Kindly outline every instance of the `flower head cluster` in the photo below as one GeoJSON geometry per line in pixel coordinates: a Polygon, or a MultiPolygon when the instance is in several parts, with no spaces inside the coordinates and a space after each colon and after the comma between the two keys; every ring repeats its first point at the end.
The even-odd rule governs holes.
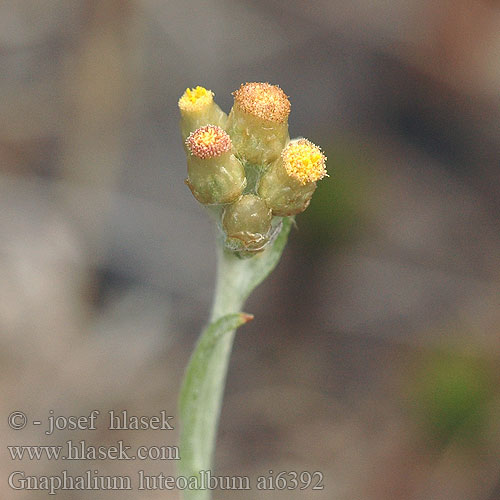
{"type": "Polygon", "coordinates": [[[185,91],[178,104],[181,114],[181,127],[186,148],[188,168],[188,178],[186,182],[195,197],[203,204],[221,206],[221,225],[225,233],[227,247],[243,255],[256,253],[264,249],[279,228],[280,217],[296,215],[306,209],[316,188],[316,182],[326,176],[326,158],[319,147],[306,139],[290,140],[288,132],[289,99],[280,87],[266,83],[253,82],[244,84],[234,92],[234,105],[227,117],[214,101],[212,92],[200,86],[185,91]]]}

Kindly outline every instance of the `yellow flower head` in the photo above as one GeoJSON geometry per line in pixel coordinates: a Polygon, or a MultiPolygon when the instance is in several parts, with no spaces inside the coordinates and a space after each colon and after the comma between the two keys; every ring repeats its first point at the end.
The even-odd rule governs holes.
{"type": "Polygon", "coordinates": [[[288,97],[279,86],[266,83],[259,83],[255,82],[242,84],[237,91],[233,92],[235,103],[239,108],[248,113],[256,116],[262,119],[280,123],[286,122],[290,111],[290,103],[288,97]]]}
{"type": "Polygon", "coordinates": [[[191,112],[200,111],[204,107],[211,104],[213,101],[213,93],[201,86],[198,86],[192,89],[188,88],[186,90],[179,100],[178,105],[181,111],[187,112],[191,112]]]}
{"type": "Polygon", "coordinates": [[[326,158],[319,147],[306,139],[298,139],[300,140],[290,142],[288,146],[283,150],[281,156],[288,175],[298,180],[304,185],[308,183],[315,182],[321,179],[327,175],[326,166],[325,167],[326,158]]]}
{"type": "Polygon", "coordinates": [[[230,151],[232,147],[232,143],[228,134],[221,128],[215,125],[206,125],[192,132],[186,140],[186,144],[191,154],[201,159],[204,159],[216,157],[230,151]]]}

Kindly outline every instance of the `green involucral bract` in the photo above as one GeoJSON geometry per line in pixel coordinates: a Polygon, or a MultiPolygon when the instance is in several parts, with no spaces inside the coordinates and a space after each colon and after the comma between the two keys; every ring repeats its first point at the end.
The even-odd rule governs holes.
{"type": "Polygon", "coordinates": [[[273,215],[282,216],[289,216],[298,214],[304,211],[309,204],[316,187],[315,181],[303,184],[296,179],[288,175],[284,166],[281,157],[273,163],[260,179],[257,191],[258,195],[263,199],[272,211],[273,215]]]}
{"type": "Polygon", "coordinates": [[[226,204],[235,201],[242,193],[246,185],[246,179],[244,167],[238,159],[231,153],[225,153],[215,157],[202,159],[190,154],[187,159],[188,171],[188,178],[186,182],[195,197],[200,203],[208,205],[219,204],[226,204]]]}
{"type": "Polygon", "coordinates": [[[256,195],[249,194],[243,196],[235,202],[225,208],[222,219],[222,224],[226,237],[226,246],[235,251],[246,251],[255,252],[263,250],[269,239],[269,235],[271,228],[272,215],[271,211],[264,201],[256,195]]]}
{"type": "Polygon", "coordinates": [[[248,162],[255,165],[266,165],[280,156],[281,152],[289,140],[288,129],[287,123],[269,121],[253,115],[242,110],[235,104],[232,109],[228,118],[227,126],[227,130],[232,140],[234,146],[239,155],[248,162]]]}

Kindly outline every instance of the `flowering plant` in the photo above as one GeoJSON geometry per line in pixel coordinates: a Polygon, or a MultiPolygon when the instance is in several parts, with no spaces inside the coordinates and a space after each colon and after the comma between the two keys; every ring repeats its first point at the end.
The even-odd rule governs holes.
{"type": "MultiPolygon", "coordinates": [[[[192,477],[211,469],[227,369],[235,331],[254,316],[240,312],[245,300],[276,266],[282,254],[294,216],[306,209],[316,188],[316,182],[326,176],[325,157],[319,147],[304,138],[291,140],[288,133],[289,99],[280,87],[266,83],[245,83],[234,94],[234,104],[229,114],[225,114],[215,102],[211,91],[199,86],[185,91],[178,103],[181,114],[181,131],[187,156],[188,176],[186,183],[197,200],[208,208],[213,215],[219,228],[217,243],[217,282],[210,323],[201,335],[187,368],[180,394],[180,416],[182,423],[180,442],[181,455],[180,470],[183,475],[192,477]]],[[[186,491],[186,498],[204,500],[211,498],[208,490],[186,491]]]]}

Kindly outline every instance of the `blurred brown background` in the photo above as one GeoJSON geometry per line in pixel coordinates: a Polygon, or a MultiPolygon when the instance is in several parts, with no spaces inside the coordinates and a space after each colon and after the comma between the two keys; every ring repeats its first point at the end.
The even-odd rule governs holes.
{"type": "MultiPolygon", "coordinates": [[[[308,2],[268,0],[5,0],[0,3],[0,321],[2,409],[2,499],[26,499],[46,494],[10,490],[6,478],[13,469],[45,475],[98,469],[101,474],[176,473],[173,462],[11,462],[4,449],[7,444],[45,444],[84,439],[91,444],[175,444],[176,438],[156,432],[61,432],[49,438],[33,425],[16,432],[7,427],[7,414],[19,408],[32,418],[45,419],[50,409],[61,415],[86,415],[92,410],[127,409],[131,415],[152,415],[163,409],[175,416],[178,385],[192,347],[208,315],[214,279],[215,260],[212,224],[184,186],[185,159],[178,131],[177,100],[187,86],[205,85],[227,112],[232,104],[231,92],[246,80],[278,83],[291,99],[290,131],[324,146],[331,178],[322,182],[308,211],[299,217],[280,266],[245,306],[257,318],[239,332],[231,364],[217,451],[217,474],[258,476],[270,470],[323,471],[324,491],[217,492],[216,499],[498,500],[500,496],[499,288],[500,4],[493,0],[313,0],[308,2]]],[[[178,498],[172,491],[105,493],[116,498],[178,498]]],[[[58,494],[63,499],[101,499],[95,492],[67,491],[58,494]]]]}

